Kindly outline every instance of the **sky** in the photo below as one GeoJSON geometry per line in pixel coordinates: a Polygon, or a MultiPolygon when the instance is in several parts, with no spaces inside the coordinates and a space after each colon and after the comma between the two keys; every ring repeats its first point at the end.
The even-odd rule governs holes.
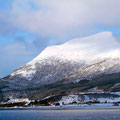
{"type": "Polygon", "coordinates": [[[1,78],[9,74],[17,68],[25,64],[31,60],[39,54],[43,50],[48,46],[61,44],[65,42],[74,38],[83,37],[105,31],[112,31],[116,36],[120,38],[120,0],[0,0],[0,78],[1,78]]]}

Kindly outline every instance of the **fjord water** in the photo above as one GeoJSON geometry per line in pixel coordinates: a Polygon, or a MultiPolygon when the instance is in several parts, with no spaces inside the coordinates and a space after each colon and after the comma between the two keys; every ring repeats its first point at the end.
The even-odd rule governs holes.
{"type": "Polygon", "coordinates": [[[120,118],[120,109],[101,109],[93,110],[89,110],[85,109],[87,110],[0,110],[0,120],[119,120],[120,118]]]}

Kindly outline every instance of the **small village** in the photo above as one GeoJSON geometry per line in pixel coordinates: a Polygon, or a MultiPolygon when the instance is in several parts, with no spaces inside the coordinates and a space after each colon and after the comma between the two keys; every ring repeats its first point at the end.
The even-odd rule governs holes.
{"type": "Polygon", "coordinates": [[[100,100],[101,99],[96,99],[84,100],[86,99],[81,100],[76,97],[76,95],[72,95],[70,96],[63,96],[61,100],[57,101],[54,99],[57,97],[53,96],[55,97],[50,97],[40,100],[30,100],[26,98],[27,99],[14,99],[7,102],[2,103],[0,104],[0,108],[4,108],[5,106],[5,108],[14,107],[31,107],[46,106],[60,106],[60,107],[64,106],[68,106],[77,105],[77,106],[86,105],[90,106],[95,104],[100,105],[98,104],[104,105],[111,104],[113,106],[119,106],[120,102],[119,98],[116,99],[112,98],[107,98],[109,99],[108,102],[105,98],[100,100]]]}

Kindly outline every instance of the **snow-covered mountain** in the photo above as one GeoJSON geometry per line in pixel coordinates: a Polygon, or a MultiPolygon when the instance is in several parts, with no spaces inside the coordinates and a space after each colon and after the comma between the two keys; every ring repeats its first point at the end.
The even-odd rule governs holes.
{"type": "Polygon", "coordinates": [[[10,96],[15,96],[19,97],[21,95],[23,97],[28,96],[32,99],[33,95],[35,99],[42,98],[49,95],[54,94],[58,94],[74,92],[89,91],[100,91],[98,90],[107,91],[119,91],[120,86],[119,82],[120,78],[120,40],[110,32],[103,32],[98,34],[90,36],[83,38],[79,38],[71,40],[61,45],[52,46],[48,47],[42,52],[34,59],[25,65],[22,66],[13,72],[13,73],[6,77],[0,80],[0,88],[4,97],[7,98],[10,96]],[[16,91],[20,91],[18,92],[16,94],[16,91]],[[18,95],[19,92],[20,95],[18,95]]]}
{"type": "Polygon", "coordinates": [[[29,81],[34,79],[34,77],[36,77],[36,73],[40,73],[37,76],[39,80],[39,83],[41,80],[41,84],[50,84],[57,81],[59,78],[56,79],[59,73],[61,75],[58,77],[62,77],[66,80],[69,76],[70,77],[74,78],[73,82],[79,81],[81,79],[85,78],[90,79],[90,77],[97,75],[95,74],[107,73],[105,74],[110,73],[119,72],[120,70],[120,63],[119,59],[120,53],[120,46],[119,39],[114,36],[111,32],[105,32],[84,38],[79,38],[71,40],[64,44],[60,45],[47,47],[44,51],[33,60],[27,64],[21,67],[17,70],[12,73],[11,76],[12,77],[16,76],[25,78],[25,79],[29,80],[29,81]],[[56,80],[51,80],[54,76],[56,80]],[[78,78],[76,78],[76,73],[77,75],[78,78]]]}
{"type": "Polygon", "coordinates": [[[103,32],[101,33],[87,37],[83,38],[79,38],[75,39],[69,41],[64,44],[55,46],[51,46],[45,49],[39,56],[35,58],[32,62],[35,61],[35,62],[41,59],[45,59],[44,58],[53,56],[54,57],[65,59],[77,61],[78,60],[87,60],[100,57],[101,58],[114,57],[118,57],[120,49],[120,42],[118,38],[111,33],[113,32],[103,32]]]}

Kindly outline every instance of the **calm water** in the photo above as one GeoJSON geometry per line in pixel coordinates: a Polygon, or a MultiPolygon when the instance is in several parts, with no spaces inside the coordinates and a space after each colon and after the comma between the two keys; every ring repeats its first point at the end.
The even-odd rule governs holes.
{"type": "Polygon", "coordinates": [[[0,110],[0,120],[120,120],[120,109],[112,110],[108,109],[110,110],[0,110]]]}

